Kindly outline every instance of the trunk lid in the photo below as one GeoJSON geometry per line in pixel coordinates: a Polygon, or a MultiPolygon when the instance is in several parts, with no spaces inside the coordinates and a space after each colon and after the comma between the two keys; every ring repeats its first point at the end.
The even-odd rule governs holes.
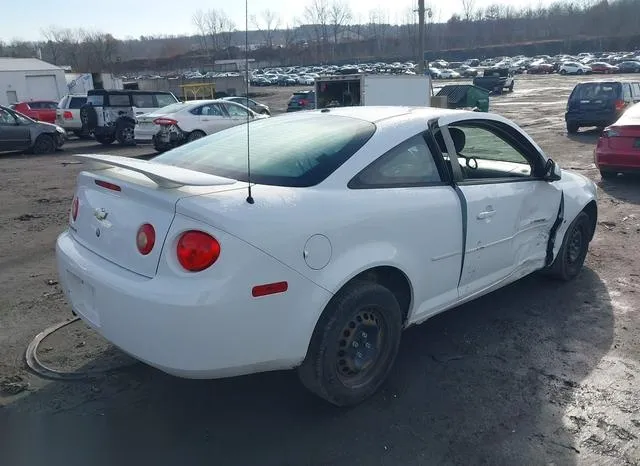
{"type": "Polygon", "coordinates": [[[615,82],[594,82],[579,84],[575,89],[569,99],[569,110],[576,110],[583,112],[603,111],[604,110],[615,111],[615,102],[620,98],[621,90],[620,84],[615,82]]]}
{"type": "Polygon", "coordinates": [[[107,260],[130,271],[149,278],[155,276],[164,242],[175,214],[176,202],[185,197],[235,189],[238,185],[235,181],[169,166],[136,160],[128,160],[123,157],[101,156],[80,156],[121,168],[110,168],[79,173],[77,187],[78,211],[75,222],[70,214],[70,229],[74,238],[86,248],[107,260]],[[155,244],[150,253],[144,255],[139,252],[136,241],[139,228],[146,223],[151,224],[155,231],[155,244]],[[190,177],[188,172],[192,172],[194,176],[190,177]],[[172,169],[177,174],[171,175],[172,169]]]}

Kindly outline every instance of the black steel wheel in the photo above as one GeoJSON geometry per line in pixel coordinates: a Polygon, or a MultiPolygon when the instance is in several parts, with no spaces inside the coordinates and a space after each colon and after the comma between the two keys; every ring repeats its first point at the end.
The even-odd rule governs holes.
{"type": "Polygon", "coordinates": [[[580,212],[571,224],[565,234],[562,246],[550,270],[550,274],[556,278],[566,281],[574,279],[580,272],[585,261],[592,233],[595,227],[594,222],[585,212],[580,212]]]}
{"type": "Polygon", "coordinates": [[[302,383],[312,392],[337,406],[350,406],[360,403],[373,395],[388,376],[398,351],[402,329],[402,313],[395,297],[388,289],[376,283],[359,281],[348,285],[335,296],[328,305],[315,328],[306,358],[298,371],[302,383]]]}
{"type": "Polygon", "coordinates": [[[56,149],[56,144],[54,139],[51,135],[47,134],[41,134],[36,140],[32,148],[31,152],[34,154],[45,154],[54,153],[56,149]]]}

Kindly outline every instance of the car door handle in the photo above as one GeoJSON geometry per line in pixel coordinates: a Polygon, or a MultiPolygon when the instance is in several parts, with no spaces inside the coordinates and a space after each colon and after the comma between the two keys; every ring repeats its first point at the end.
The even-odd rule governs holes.
{"type": "Polygon", "coordinates": [[[140,115],[145,113],[141,111],[142,112],[136,112],[136,115],[140,115]]]}
{"type": "Polygon", "coordinates": [[[492,209],[490,210],[488,210],[480,212],[477,216],[477,220],[478,218],[480,220],[489,218],[495,215],[496,213],[496,211],[492,209]]]}

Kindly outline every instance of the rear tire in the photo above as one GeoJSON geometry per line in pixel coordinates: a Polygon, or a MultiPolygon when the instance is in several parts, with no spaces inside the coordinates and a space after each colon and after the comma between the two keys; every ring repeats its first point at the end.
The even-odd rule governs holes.
{"type": "Polygon", "coordinates": [[[567,74],[567,71],[563,69],[561,71],[560,69],[560,74],[564,76],[565,75],[567,74]]]}
{"type": "Polygon", "coordinates": [[[567,132],[570,134],[576,134],[578,131],[580,127],[577,123],[567,123],[566,128],[567,126],[567,132]]]}
{"type": "Polygon", "coordinates": [[[206,135],[203,131],[199,130],[195,130],[190,133],[189,134],[186,140],[187,143],[194,141],[201,138],[205,137],[206,135]]]}
{"type": "Polygon", "coordinates": [[[40,134],[36,140],[31,150],[32,153],[37,155],[54,153],[56,149],[56,145],[53,137],[47,134],[40,134]]]}
{"type": "Polygon", "coordinates": [[[134,131],[134,124],[127,121],[118,123],[116,130],[116,138],[121,145],[131,146],[135,144],[134,131]]]}
{"type": "Polygon", "coordinates": [[[307,354],[298,372],[301,381],[311,392],[337,406],[352,406],[362,402],[374,394],[386,379],[397,356],[402,330],[402,312],[394,295],[386,288],[376,283],[359,281],[348,285],[333,297],[316,325],[307,354]]]}
{"type": "Polygon", "coordinates": [[[568,228],[557,256],[549,271],[549,275],[557,279],[564,281],[569,281],[575,278],[581,272],[588,250],[591,233],[595,227],[591,218],[584,212],[580,212],[568,228]]]}

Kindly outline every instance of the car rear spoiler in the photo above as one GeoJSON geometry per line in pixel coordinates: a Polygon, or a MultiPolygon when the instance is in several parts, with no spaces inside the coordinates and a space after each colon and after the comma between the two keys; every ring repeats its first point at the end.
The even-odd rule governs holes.
{"type": "Polygon", "coordinates": [[[133,171],[144,175],[162,188],[176,188],[182,186],[206,186],[229,185],[235,183],[236,180],[169,165],[156,163],[149,161],[126,157],[94,154],[78,154],[73,156],[96,163],[103,168],[118,167],[133,171]]]}

